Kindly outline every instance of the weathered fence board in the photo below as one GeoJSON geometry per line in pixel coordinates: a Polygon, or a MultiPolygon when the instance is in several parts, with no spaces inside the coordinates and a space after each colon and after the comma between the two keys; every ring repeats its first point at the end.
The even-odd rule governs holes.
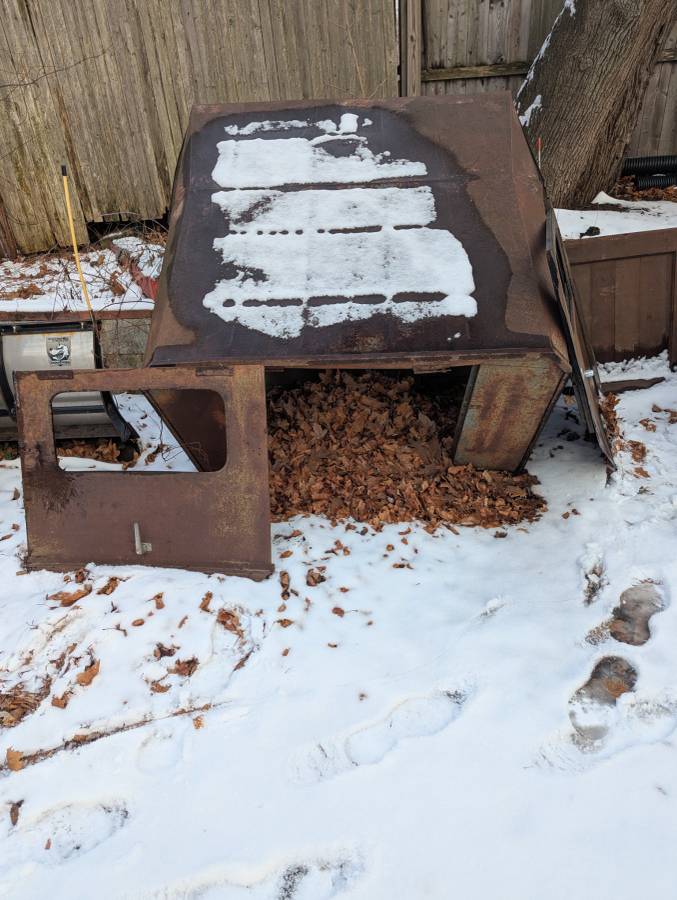
{"type": "Polygon", "coordinates": [[[386,96],[397,95],[397,42],[394,0],[128,0],[0,0],[0,140],[2,163],[0,186],[0,253],[37,250],[68,242],[59,165],[67,162],[73,185],[77,235],[86,240],[86,222],[122,219],[152,219],[165,214],[173,172],[191,104],[199,102],[386,96]]]}
{"type": "Polygon", "coordinates": [[[668,347],[671,364],[677,363],[677,229],[660,230],[566,241],[566,246],[582,307],[582,314],[587,324],[595,351],[601,361],[620,360],[632,357],[654,355],[668,347]]]}

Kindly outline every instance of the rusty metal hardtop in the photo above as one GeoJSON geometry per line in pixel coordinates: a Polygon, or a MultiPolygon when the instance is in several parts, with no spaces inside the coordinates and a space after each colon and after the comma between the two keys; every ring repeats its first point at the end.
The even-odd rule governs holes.
{"type": "Polygon", "coordinates": [[[567,371],[567,355],[545,253],[545,210],[542,183],[516,117],[508,92],[474,97],[427,97],[366,101],[239,104],[194,107],[177,170],[166,253],[146,360],[152,365],[257,362],[269,365],[395,365],[442,358],[459,364],[489,355],[549,354],[567,371]]]}

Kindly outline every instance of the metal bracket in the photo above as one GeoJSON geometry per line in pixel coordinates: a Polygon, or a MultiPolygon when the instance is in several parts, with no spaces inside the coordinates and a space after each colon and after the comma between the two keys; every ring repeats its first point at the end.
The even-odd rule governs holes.
{"type": "Polygon", "coordinates": [[[136,555],[143,555],[152,551],[152,544],[141,540],[140,530],[138,522],[133,522],[133,530],[135,549],[136,555]]]}

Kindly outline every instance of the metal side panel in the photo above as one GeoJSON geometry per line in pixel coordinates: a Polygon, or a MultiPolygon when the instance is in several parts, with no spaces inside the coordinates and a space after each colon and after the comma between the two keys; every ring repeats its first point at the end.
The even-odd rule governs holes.
{"type": "Polygon", "coordinates": [[[613,454],[600,408],[601,387],[594,353],[580,311],[576,289],[564,245],[557,224],[554,209],[548,208],[546,220],[546,248],[550,270],[565,329],[572,367],[572,378],[580,410],[585,420],[588,432],[596,437],[599,447],[611,465],[615,466],[613,454]]]}
{"type": "Polygon", "coordinates": [[[497,360],[476,366],[469,381],[459,421],[454,460],[457,465],[471,463],[482,468],[516,471],[523,467],[547,415],[559,394],[566,375],[551,357],[526,356],[517,360],[497,360]]]}
{"type": "Polygon", "coordinates": [[[36,372],[16,373],[21,461],[28,540],[27,568],[70,570],[92,562],[117,565],[140,564],[186,568],[262,579],[272,572],[271,558],[264,372],[259,365],[219,370],[203,370],[192,368],[36,372]],[[180,391],[211,390],[220,396],[225,410],[226,463],[218,472],[151,472],[63,471],[56,458],[50,405],[53,397],[61,392],[180,391]]]}
{"type": "MultiPolygon", "coordinates": [[[[0,415],[0,430],[15,430],[15,424],[11,414],[14,403],[13,388],[14,376],[17,372],[43,369],[51,371],[96,368],[95,338],[91,329],[30,329],[20,328],[16,331],[6,331],[1,335],[4,384],[3,397],[8,394],[7,400],[2,400],[2,411],[7,415],[0,415]]],[[[112,436],[117,434],[106,411],[106,405],[100,392],[88,391],[70,395],[67,401],[58,398],[54,405],[55,420],[60,430],[77,434],[80,427],[86,428],[88,434],[95,431],[112,436]]]]}

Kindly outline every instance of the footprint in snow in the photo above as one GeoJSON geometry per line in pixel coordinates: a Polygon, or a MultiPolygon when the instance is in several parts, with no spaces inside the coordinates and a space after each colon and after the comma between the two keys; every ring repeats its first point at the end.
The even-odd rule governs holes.
{"type": "Polygon", "coordinates": [[[437,691],[429,695],[410,698],[397,705],[384,719],[354,731],[344,738],[320,743],[295,766],[293,780],[303,783],[317,782],[337,775],[356,767],[377,764],[402,742],[414,738],[430,736],[440,732],[459,716],[467,696],[459,691],[437,691]]]}
{"type": "Polygon", "coordinates": [[[34,817],[29,816],[30,811],[24,806],[18,825],[10,833],[8,843],[10,860],[19,864],[38,863],[49,865],[60,864],[90,851],[108,839],[125,824],[129,814],[126,807],[120,800],[87,804],[69,804],[49,809],[34,817]]]}
{"type": "Polygon", "coordinates": [[[180,760],[182,754],[183,738],[176,729],[166,728],[155,728],[142,742],[137,752],[137,767],[143,774],[151,774],[174,767],[180,760]]]}
{"type": "Polygon", "coordinates": [[[616,709],[618,698],[624,694],[634,690],[637,679],[637,672],[631,664],[619,657],[610,656],[602,659],[595,666],[587,682],[578,689],[570,700],[569,709],[569,717],[576,733],[576,742],[585,747],[598,743],[606,736],[616,717],[616,709]]]}
{"type": "Polygon", "coordinates": [[[170,885],[159,891],[143,895],[143,900],[212,900],[237,900],[245,897],[249,900],[330,900],[351,888],[364,872],[364,866],[359,858],[345,858],[321,859],[291,863],[281,869],[277,867],[260,878],[243,880],[237,877],[230,877],[225,873],[220,877],[211,873],[186,880],[181,884],[170,885]]]}
{"type": "Polygon", "coordinates": [[[646,581],[634,585],[623,591],[620,597],[619,605],[613,610],[612,619],[609,625],[609,633],[617,641],[636,646],[641,646],[647,642],[651,634],[649,624],[650,619],[657,613],[665,609],[667,605],[660,583],[651,581],[646,581]]]}
{"type": "Polygon", "coordinates": [[[579,561],[583,585],[583,597],[585,605],[589,605],[594,602],[597,596],[607,583],[605,572],[605,562],[600,546],[594,543],[589,543],[586,547],[585,552],[579,561]]]}

